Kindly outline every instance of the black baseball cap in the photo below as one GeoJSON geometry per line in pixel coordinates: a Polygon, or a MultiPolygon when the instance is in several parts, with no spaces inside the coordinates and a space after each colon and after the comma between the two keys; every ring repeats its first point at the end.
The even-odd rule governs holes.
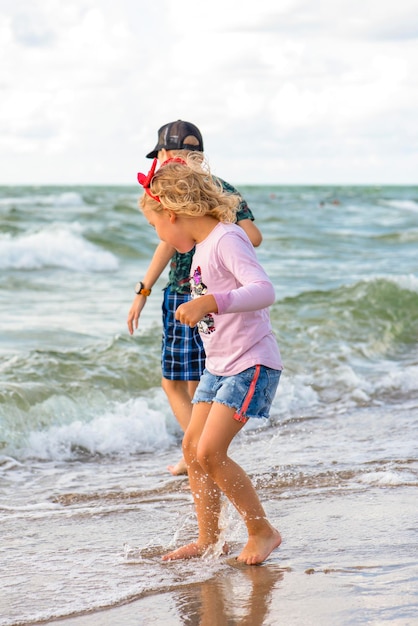
{"type": "Polygon", "coordinates": [[[182,150],[199,151],[204,152],[202,136],[198,128],[192,123],[181,120],[178,120],[173,122],[166,124],[159,129],[158,134],[158,142],[154,149],[145,156],[148,158],[157,158],[159,150],[163,149],[170,150],[182,150]],[[198,144],[192,143],[194,144],[185,143],[185,140],[191,137],[194,137],[198,142],[198,144]]]}

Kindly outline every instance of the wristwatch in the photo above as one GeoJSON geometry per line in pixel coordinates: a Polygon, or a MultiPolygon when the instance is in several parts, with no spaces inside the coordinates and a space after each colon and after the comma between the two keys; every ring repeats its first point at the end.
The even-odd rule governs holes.
{"type": "Polygon", "coordinates": [[[135,293],[138,294],[148,297],[151,293],[151,289],[149,289],[145,288],[143,283],[140,281],[136,284],[135,289],[135,293]]]}

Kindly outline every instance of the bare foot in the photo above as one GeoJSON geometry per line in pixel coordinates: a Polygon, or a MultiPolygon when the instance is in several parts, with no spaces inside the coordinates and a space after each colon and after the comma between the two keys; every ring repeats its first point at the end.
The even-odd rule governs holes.
{"type": "Polygon", "coordinates": [[[167,468],[170,473],[174,476],[185,475],[188,473],[187,466],[185,461],[183,457],[177,464],[173,465],[169,465],[167,468]]]}
{"type": "Polygon", "coordinates": [[[201,546],[197,543],[192,543],[181,547],[174,551],[163,556],[162,559],[165,561],[185,559],[188,559],[202,556],[208,546],[201,546]]]}
{"type": "Polygon", "coordinates": [[[261,563],[269,556],[272,551],[280,546],[282,540],[280,533],[273,528],[271,534],[267,536],[250,536],[246,545],[239,556],[237,557],[237,561],[250,565],[257,565],[261,563]]]}
{"type": "MultiPolygon", "coordinates": [[[[194,542],[181,547],[174,551],[162,557],[163,561],[179,560],[184,559],[189,559],[203,556],[208,554],[216,549],[217,543],[213,544],[206,544],[200,545],[196,542],[194,542]]],[[[225,543],[219,551],[219,555],[224,554],[228,554],[229,548],[225,543]]]]}

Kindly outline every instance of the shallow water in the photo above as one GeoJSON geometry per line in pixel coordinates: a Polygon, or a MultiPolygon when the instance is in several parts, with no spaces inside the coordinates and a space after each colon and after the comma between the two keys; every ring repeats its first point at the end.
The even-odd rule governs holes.
{"type": "Polygon", "coordinates": [[[41,623],[95,626],[119,623],[127,625],[238,624],[265,625],[415,624],[418,616],[417,446],[418,436],[418,188],[306,188],[255,187],[243,189],[265,238],[257,254],[275,283],[277,300],[270,313],[286,367],[267,423],[250,422],[232,445],[232,454],[254,479],[270,518],[283,534],[283,545],[259,568],[238,567],[234,559],[246,538],[242,522],[232,508],[224,506],[225,538],[232,549],[229,556],[170,563],[161,562],[161,554],[195,537],[194,513],[186,478],[173,478],[165,468],[179,457],[180,434],[159,385],[161,279],[149,300],[136,335],[130,338],[125,322],[136,281],[141,278],[157,240],[136,208],[137,188],[44,188],[0,188],[0,529],[0,626],[41,623]]]}

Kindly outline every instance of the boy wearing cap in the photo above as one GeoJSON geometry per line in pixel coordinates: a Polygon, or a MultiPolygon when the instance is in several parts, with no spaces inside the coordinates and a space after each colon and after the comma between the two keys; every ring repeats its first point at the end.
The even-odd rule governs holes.
{"type": "MultiPolygon", "coordinates": [[[[171,260],[168,283],[165,289],[162,308],[163,314],[162,367],[162,387],[166,394],[174,415],[184,432],[190,420],[192,409],[191,401],[205,365],[205,354],[198,330],[182,324],[175,319],[175,312],[182,303],[190,300],[190,271],[194,250],[187,253],[180,253],[165,242],[159,242],[150,264],[142,280],[135,286],[136,295],[128,314],[127,325],[131,335],[137,327],[140,315],[153,286],[171,260]]],[[[147,154],[147,158],[158,158],[160,164],[170,158],[185,156],[190,151],[203,151],[203,139],[199,130],[194,124],[178,119],[161,127],[158,132],[158,140],[154,149],[147,154]]],[[[237,223],[246,233],[254,246],[260,245],[263,236],[253,222],[254,218],[246,202],[233,186],[219,178],[226,192],[239,194],[240,202],[236,217],[237,223]]],[[[167,467],[174,476],[187,473],[186,462],[182,458],[176,465],[167,467]]]]}

